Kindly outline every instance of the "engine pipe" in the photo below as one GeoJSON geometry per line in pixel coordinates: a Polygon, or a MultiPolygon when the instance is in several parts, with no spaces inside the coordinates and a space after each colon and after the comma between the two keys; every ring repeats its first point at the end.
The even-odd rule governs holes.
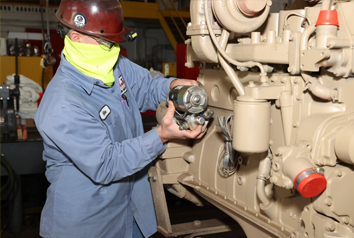
{"type": "MultiPolygon", "coordinates": [[[[262,83],[264,80],[265,82],[264,78],[266,78],[266,72],[263,67],[262,64],[255,62],[251,61],[247,62],[240,62],[235,60],[228,56],[224,50],[222,49],[217,40],[213,32],[211,25],[210,16],[209,18],[208,4],[204,4],[204,8],[206,21],[210,36],[215,46],[219,52],[226,60],[235,65],[240,66],[247,67],[251,67],[256,66],[260,68],[261,74],[260,74],[262,83]]],[[[238,87],[238,85],[234,85],[239,95],[244,95],[244,93],[238,87]]],[[[239,83],[240,84],[242,85],[243,84],[239,83]]]]}

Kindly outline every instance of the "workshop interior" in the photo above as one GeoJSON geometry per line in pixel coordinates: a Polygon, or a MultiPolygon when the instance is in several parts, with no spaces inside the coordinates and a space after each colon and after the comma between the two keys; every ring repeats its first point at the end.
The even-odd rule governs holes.
{"type": "MultiPolygon", "coordinates": [[[[151,237],[233,237],[266,238],[276,237],[309,238],[354,237],[354,190],[351,186],[354,179],[354,50],[354,1],[345,0],[120,0],[126,26],[139,34],[135,41],[120,44],[122,54],[135,63],[149,70],[151,74],[196,80],[200,86],[178,86],[173,88],[155,111],[141,113],[146,131],[160,124],[167,111],[168,101],[172,101],[175,107],[174,120],[181,130],[193,130],[200,124],[206,132],[203,138],[192,140],[171,140],[166,145],[166,150],[149,166],[149,177],[158,223],[158,232],[151,237]]],[[[38,226],[48,184],[44,176],[45,165],[42,159],[43,142],[36,129],[33,117],[48,84],[58,68],[64,43],[56,31],[57,22],[55,15],[61,0],[0,0],[1,44],[0,68],[1,130],[1,237],[39,237],[38,226]]]]}

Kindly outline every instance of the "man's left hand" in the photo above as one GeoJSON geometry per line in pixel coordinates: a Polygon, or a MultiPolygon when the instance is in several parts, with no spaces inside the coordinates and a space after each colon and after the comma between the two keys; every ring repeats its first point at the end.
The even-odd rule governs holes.
{"type": "Polygon", "coordinates": [[[184,79],[175,79],[177,80],[173,80],[170,84],[170,89],[171,89],[176,86],[180,85],[191,86],[199,86],[198,82],[196,80],[184,79]]]}

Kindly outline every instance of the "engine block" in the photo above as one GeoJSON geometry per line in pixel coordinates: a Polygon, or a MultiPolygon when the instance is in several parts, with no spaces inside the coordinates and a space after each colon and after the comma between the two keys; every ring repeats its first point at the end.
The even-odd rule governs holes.
{"type": "Polygon", "coordinates": [[[187,67],[193,67],[197,62],[201,69],[198,81],[209,95],[208,109],[214,111],[214,116],[209,122],[206,135],[201,140],[169,142],[165,151],[150,170],[151,177],[158,177],[167,190],[181,198],[187,199],[199,206],[203,205],[200,196],[211,203],[231,217],[240,225],[249,238],[268,237],[297,237],[301,238],[354,237],[354,206],[350,205],[354,200],[354,189],[350,187],[354,179],[354,84],[353,69],[354,27],[353,23],[354,1],[310,1],[307,8],[269,13],[272,1],[234,0],[191,0],[191,19],[186,32],[191,37],[187,41],[187,67]],[[221,124],[216,118],[228,118],[229,125],[221,124]],[[223,128],[227,131],[232,140],[226,139],[223,128]],[[232,154],[226,151],[227,146],[232,146],[232,154]]]}

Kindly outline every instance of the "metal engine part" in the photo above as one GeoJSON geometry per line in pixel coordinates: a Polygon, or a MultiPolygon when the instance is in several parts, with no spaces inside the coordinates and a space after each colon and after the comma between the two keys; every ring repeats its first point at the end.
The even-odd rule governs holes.
{"type": "MultiPolygon", "coordinates": [[[[290,7],[286,10],[269,14],[270,1],[238,0],[192,0],[190,6],[191,20],[187,28],[187,67],[200,64],[200,74],[197,80],[201,83],[208,96],[207,107],[214,112],[216,118],[228,118],[223,127],[217,120],[210,120],[205,137],[194,141],[172,141],[166,144],[166,150],[151,168],[151,176],[156,176],[156,181],[151,181],[155,205],[161,208],[161,195],[155,192],[158,184],[167,186],[178,197],[189,200],[199,206],[201,197],[218,208],[232,218],[240,225],[248,238],[288,237],[307,238],[354,237],[354,211],[353,206],[354,190],[351,186],[354,176],[354,37],[354,26],[353,21],[354,1],[308,0],[304,9],[290,7]]],[[[166,236],[176,236],[175,228],[168,223],[168,210],[156,210],[159,222],[159,230],[166,236]]],[[[181,115],[189,109],[188,101],[181,103],[174,98],[176,108],[180,107],[181,115]]]]}
{"type": "Polygon", "coordinates": [[[203,125],[203,132],[207,125],[209,120],[213,115],[213,111],[206,111],[207,106],[208,102],[208,95],[202,87],[198,86],[187,86],[179,85],[170,90],[166,102],[166,106],[168,106],[168,101],[172,101],[175,107],[175,115],[174,119],[179,126],[181,130],[193,130],[199,125],[203,125]]]}

